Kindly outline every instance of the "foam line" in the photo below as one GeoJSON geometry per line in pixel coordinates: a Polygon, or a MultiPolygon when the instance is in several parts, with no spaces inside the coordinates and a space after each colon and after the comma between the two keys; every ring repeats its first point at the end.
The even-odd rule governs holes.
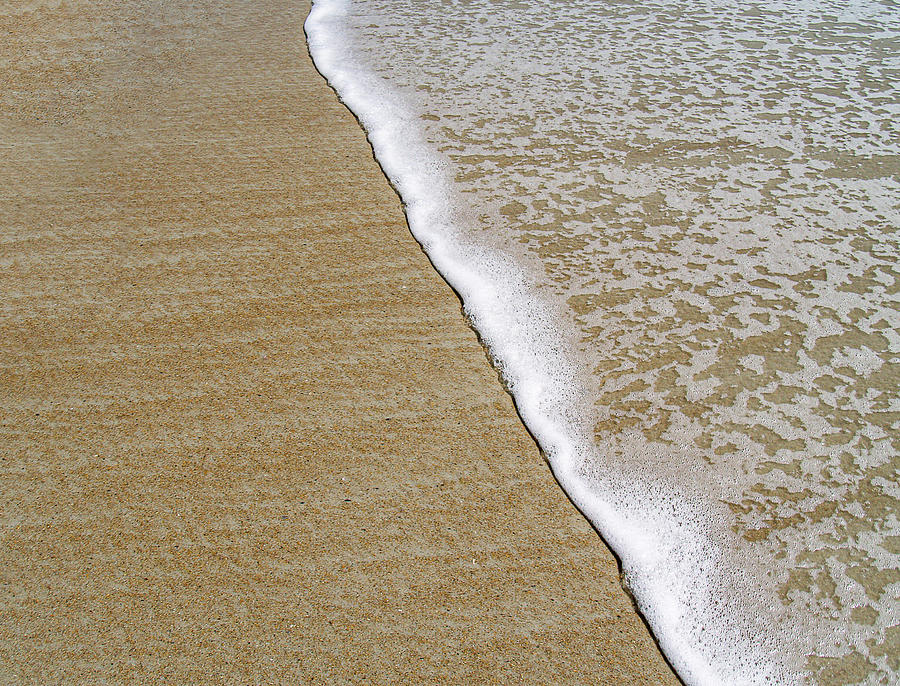
{"type": "Polygon", "coordinates": [[[589,488],[584,472],[593,463],[588,458],[595,449],[586,419],[578,414],[582,394],[552,309],[542,302],[522,271],[509,257],[467,244],[453,225],[451,205],[454,199],[448,166],[423,140],[418,113],[407,108],[388,83],[348,56],[353,39],[346,29],[348,0],[316,0],[305,26],[314,64],[365,128],[379,164],[403,200],[411,232],[425,250],[436,269],[462,299],[466,313],[496,361],[526,425],[540,444],[561,486],[619,556],[627,584],[666,656],[687,684],[750,684],[794,681],[765,656],[770,647],[759,645],[740,621],[722,622],[715,600],[717,586],[723,583],[717,566],[718,554],[707,532],[708,513],[676,494],[670,485],[608,475],[606,488],[597,489],[598,474],[591,474],[594,486],[589,488]]]}

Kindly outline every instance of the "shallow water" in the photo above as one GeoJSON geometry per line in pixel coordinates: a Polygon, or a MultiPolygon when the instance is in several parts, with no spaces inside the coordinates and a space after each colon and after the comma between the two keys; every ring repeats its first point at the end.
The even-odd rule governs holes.
{"type": "Polygon", "coordinates": [[[900,672],[900,531],[897,489],[900,327],[897,262],[900,219],[900,8],[894,3],[608,2],[321,0],[307,25],[316,63],[368,129],[377,155],[407,204],[411,227],[438,267],[460,293],[564,487],[621,557],[627,581],[671,661],[688,683],[892,683],[900,672]]]}

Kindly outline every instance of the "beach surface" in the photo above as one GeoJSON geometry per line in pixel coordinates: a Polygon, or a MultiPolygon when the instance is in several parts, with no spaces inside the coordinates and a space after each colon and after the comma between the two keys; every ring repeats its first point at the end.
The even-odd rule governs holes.
{"type": "Polygon", "coordinates": [[[409,234],[400,204],[375,162],[364,133],[311,64],[302,33],[308,2],[197,2],[42,0],[3,4],[0,12],[0,408],[0,681],[6,683],[111,682],[395,683],[399,681],[678,684],[620,584],[615,559],[557,486],[460,310],[460,304],[409,234]]]}

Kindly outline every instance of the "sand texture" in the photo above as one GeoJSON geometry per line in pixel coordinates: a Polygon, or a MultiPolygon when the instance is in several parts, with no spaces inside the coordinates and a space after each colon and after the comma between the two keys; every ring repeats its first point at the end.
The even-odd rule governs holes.
{"type": "Polygon", "coordinates": [[[283,683],[526,682],[677,683],[619,584],[615,560],[557,486],[460,312],[459,302],[410,237],[399,202],[376,165],[363,133],[308,60],[302,29],[308,3],[282,1],[24,1],[0,5],[0,490],[0,680],[4,683],[283,683]]]}

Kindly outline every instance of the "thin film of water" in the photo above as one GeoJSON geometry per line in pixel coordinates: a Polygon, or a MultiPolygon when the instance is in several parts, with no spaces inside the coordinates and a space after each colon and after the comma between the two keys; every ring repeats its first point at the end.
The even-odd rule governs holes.
{"type": "Polygon", "coordinates": [[[817,683],[890,683],[900,670],[900,533],[897,484],[900,328],[897,267],[900,218],[900,8],[889,2],[726,3],[718,0],[659,2],[538,2],[529,0],[423,3],[358,0],[352,21],[367,61],[422,111],[425,136],[452,165],[469,235],[516,258],[577,337],[579,362],[590,397],[596,452],[581,470],[585,480],[634,476],[673,483],[717,525],[723,563],[742,568],[765,602],[736,598],[763,615],[757,625],[775,624],[798,652],[791,665],[808,671],[817,683]]]}

